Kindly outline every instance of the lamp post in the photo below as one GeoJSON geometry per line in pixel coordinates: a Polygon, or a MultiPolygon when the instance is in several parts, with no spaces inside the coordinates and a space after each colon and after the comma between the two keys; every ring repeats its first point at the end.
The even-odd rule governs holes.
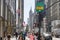
{"type": "Polygon", "coordinates": [[[41,23],[43,20],[43,16],[39,11],[38,16],[38,23],[39,31],[38,35],[39,33],[38,40],[42,40],[40,39],[41,37],[41,23]]]}

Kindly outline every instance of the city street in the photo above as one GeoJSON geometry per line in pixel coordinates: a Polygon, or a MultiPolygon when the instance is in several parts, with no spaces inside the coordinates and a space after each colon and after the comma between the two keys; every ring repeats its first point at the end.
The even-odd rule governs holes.
{"type": "Polygon", "coordinates": [[[28,40],[60,40],[60,38],[56,38],[56,37],[60,37],[60,0],[0,0],[0,40],[25,40],[23,39],[28,40]]]}
{"type": "MultiPolygon", "coordinates": [[[[60,40],[60,38],[58,38],[52,37],[52,40],[60,40]]],[[[16,38],[17,37],[11,37],[10,40],[16,40],[16,38]]],[[[18,37],[17,39],[18,40],[18,37]]],[[[4,38],[4,40],[5,40],[5,39],[4,38]]],[[[7,40],[7,39],[6,38],[6,40],[7,40]]]]}
{"type": "MultiPolygon", "coordinates": [[[[11,37],[10,40],[14,40],[18,40],[18,38],[16,39],[16,37],[11,37]]],[[[9,40],[7,38],[3,40],[9,40]]]]}
{"type": "MultiPolygon", "coordinates": [[[[60,38],[57,38],[53,37],[52,40],[60,40],[60,38]]],[[[16,38],[11,38],[11,40],[16,40],[16,38]]]]}

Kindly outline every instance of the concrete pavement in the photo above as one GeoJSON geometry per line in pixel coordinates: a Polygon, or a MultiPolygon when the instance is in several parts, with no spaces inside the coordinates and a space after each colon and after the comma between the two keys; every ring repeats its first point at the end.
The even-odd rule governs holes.
{"type": "Polygon", "coordinates": [[[60,38],[57,38],[53,37],[52,40],[60,40],[60,38]]]}
{"type": "MultiPolygon", "coordinates": [[[[52,40],[60,40],[60,38],[58,38],[52,37],[52,40]]],[[[16,37],[12,37],[11,40],[16,40],[16,37]]],[[[7,39],[6,38],[6,40],[7,40],[7,39]]],[[[18,40],[18,39],[17,38],[17,40],[18,40]]]]}
{"type": "MultiPolygon", "coordinates": [[[[14,40],[18,40],[18,38],[16,39],[16,37],[11,37],[10,40],[14,40]]],[[[4,40],[9,40],[6,38],[4,38],[4,40]]]]}

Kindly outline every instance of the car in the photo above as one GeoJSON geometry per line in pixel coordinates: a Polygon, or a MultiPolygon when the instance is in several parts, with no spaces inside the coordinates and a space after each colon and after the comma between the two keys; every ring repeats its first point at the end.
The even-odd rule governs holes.
{"type": "Polygon", "coordinates": [[[43,36],[45,40],[52,40],[52,36],[51,33],[43,33],[43,36]]]}
{"type": "Polygon", "coordinates": [[[53,36],[57,37],[55,38],[60,38],[60,28],[57,28],[53,30],[53,34],[55,34],[53,36]]]}

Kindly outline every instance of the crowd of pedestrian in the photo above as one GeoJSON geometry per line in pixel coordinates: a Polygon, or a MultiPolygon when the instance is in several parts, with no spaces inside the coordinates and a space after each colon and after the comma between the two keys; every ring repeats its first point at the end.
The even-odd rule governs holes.
{"type": "MultiPolygon", "coordinates": [[[[14,38],[15,36],[16,40],[43,40],[41,38],[43,37],[39,37],[39,34],[36,34],[32,32],[28,32],[22,33],[22,32],[19,34],[15,33],[14,36],[13,36],[14,38]]],[[[10,35],[6,35],[8,36],[4,38],[6,39],[4,40],[8,39],[6,40],[11,40],[9,39],[13,37],[12,36],[10,35]]]]}
{"type": "Polygon", "coordinates": [[[20,35],[19,38],[19,40],[38,40],[37,37],[38,36],[33,33],[28,33],[30,32],[26,33],[25,38],[20,35]]]}

